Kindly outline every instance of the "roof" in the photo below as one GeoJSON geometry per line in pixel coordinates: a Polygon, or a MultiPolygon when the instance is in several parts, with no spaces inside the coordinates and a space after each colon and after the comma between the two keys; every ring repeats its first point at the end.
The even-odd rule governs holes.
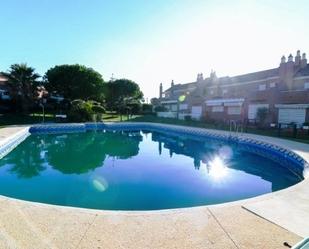
{"type": "MultiPolygon", "coordinates": [[[[214,84],[226,85],[236,83],[246,83],[246,82],[262,80],[273,77],[278,77],[279,75],[279,67],[275,68],[256,72],[229,77],[229,76],[220,77],[215,80],[214,79],[209,77],[204,79],[202,82],[208,86],[210,86],[214,84]]],[[[309,76],[309,64],[307,64],[306,67],[298,69],[294,76],[309,76]]],[[[191,86],[195,86],[198,82],[190,82],[192,83],[180,84],[174,85],[173,90],[187,89],[191,86]]],[[[171,87],[164,91],[165,92],[170,91],[172,87],[171,87]]]]}
{"type": "MultiPolygon", "coordinates": [[[[192,82],[188,83],[182,84],[177,84],[173,86],[173,91],[174,90],[177,90],[186,89],[190,87],[194,87],[196,84],[196,82],[192,82]]],[[[163,92],[171,91],[171,89],[172,87],[169,88],[163,92]]]]}
{"type": "Polygon", "coordinates": [[[273,69],[265,70],[251,73],[229,77],[230,76],[222,77],[218,78],[218,82],[222,85],[232,83],[243,83],[251,81],[262,80],[267,78],[274,77],[279,75],[279,68],[275,68],[273,69]]]}
{"type": "MultiPolygon", "coordinates": [[[[215,83],[215,82],[220,84],[221,85],[235,83],[239,83],[258,80],[266,79],[267,78],[277,76],[279,75],[279,68],[275,68],[273,69],[265,70],[247,74],[239,75],[231,77],[227,76],[217,78],[217,81],[215,81],[211,78],[205,78],[203,82],[208,84],[206,85],[210,85],[215,83]]],[[[173,90],[176,91],[174,90],[186,89],[197,84],[197,82],[189,82],[191,83],[180,84],[174,85],[173,90]]],[[[171,87],[164,91],[164,92],[171,91],[171,87]]],[[[308,69],[308,75],[309,73],[309,67],[308,69]]]]}
{"type": "Polygon", "coordinates": [[[306,67],[302,68],[301,68],[296,72],[295,76],[309,76],[309,64],[307,64],[306,67]]]}

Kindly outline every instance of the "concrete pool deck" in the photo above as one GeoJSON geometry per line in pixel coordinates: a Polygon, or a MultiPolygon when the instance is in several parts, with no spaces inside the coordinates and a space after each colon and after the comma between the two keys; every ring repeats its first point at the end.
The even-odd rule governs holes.
{"type": "MultiPolygon", "coordinates": [[[[106,211],[56,206],[19,200],[0,196],[0,248],[258,248],[287,248],[282,243],[287,242],[292,246],[305,236],[309,236],[309,184],[307,179],[300,183],[284,190],[249,199],[218,205],[158,211],[135,211],[131,212],[119,211],[106,211]]],[[[258,139],[288,148],[296,152],[309,162],[309,145],[276,138],[246,134],[242,136],[258,139]]],[[[0,142],[26,128],[22,127],[10,127],[0,129],[0,142]]]]}

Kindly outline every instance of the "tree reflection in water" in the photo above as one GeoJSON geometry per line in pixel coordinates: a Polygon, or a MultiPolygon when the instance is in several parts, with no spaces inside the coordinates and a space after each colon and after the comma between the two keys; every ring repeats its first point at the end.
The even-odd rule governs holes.
{"type": "MultiPolygon", "coordinates": [[[[52,168],[64,174],[83,174],[93,170],[104,165],[105,160],[109,157],[120,159],[127,159],[138,155],[140,144],[143,140],[142,132],[101,132],[91,132],[67,134],[32,135],[24,142],[0,161],[0,167],[7,165],[10,171],[20,178],[30,178],[40,175],[45,169],[52,168]]],[[[161,155],[163,150],[168,150],[168,154],[172,157],[179,155],[184,155],[193,159],[192,164],[195,169],[205,171],[206,175],[225,176],[228,170],[241,171],[257,176],[267,181],[272,183],[273,190],[281,189],[283,177],[273,178],[274,167],[269,162],[265,162],[263,168],[255,166],[260,164],[261,156],[257,156],[245,150],[242,146],[209,139],[194,139],[184,136],[175,136],[152,132],[151,137],[152,141],[158,142],[158,155],[161,155]],[[216,158],[221,160],[213,160],[216,158]]],[[[147,141],[147,133],[143,132],[143,133],[147,141]]]]}
{"type": "Polygon", "coordinates": [[[45,163],[44,156],[45,153],[44,148],[44,141],[39,138],[34,136],[30,143],[23,143],[16,148],[15,147],[14,153],[10,153],[0,161],[0,167],[9,164],[10,166],[10,172],[14,173],[20,178],[31,178],[39,175],[41,171],[42,171],[46,168],[44,164],[45,163]]]}
{"type": "Polygon", "coordinates": [[[15,173],[19,178],[30,178],[38,175],[49,165],[53,168],[65,174],[82,174],[104,165],[104,161],[107,156],[113,157],[121,159],[126,159],[137,155],[139,151],[139,143],[143,140],[142,135],[138,132],[86,132],[84,133],[65,134],[57,135],[53,134],[45,135],[33,135],[15,149],[14,153],[8,154],[4,159],[0,161],[0,167],[4,165],[11,165],[10,171],[15,173]]]}

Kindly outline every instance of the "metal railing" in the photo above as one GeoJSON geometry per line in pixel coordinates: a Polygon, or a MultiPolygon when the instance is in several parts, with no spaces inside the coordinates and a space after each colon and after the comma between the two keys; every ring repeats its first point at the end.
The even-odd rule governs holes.
{"type": "Polygon", "coordinates": [[[230,133],[235,132],[236,134],[240,133],[241,135],[243,132],[243,124],[241,123],[237,123],[237,121],[233,120],[229,120],[229,129],[230,133]]]}

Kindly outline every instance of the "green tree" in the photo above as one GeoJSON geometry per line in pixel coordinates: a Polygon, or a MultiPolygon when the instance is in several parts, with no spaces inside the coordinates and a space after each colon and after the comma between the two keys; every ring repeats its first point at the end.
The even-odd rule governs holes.
{"type": "Polygon", "coordinates": [[[39,83],[38,79],[41,78],[39,74],[35,73],[35,69],[31,67],[28,67],[26,63],[19,64],[15,64],[11,65],[7,73],[2,73],[7,77],[9,81],[9,85],[11,86],[12,90],[13,100],[16,104],[17,110],[25,112],[28,112],[29,108],[33,103],[34,93],[35,88],[39,83]]]}
{"type": "Polygon", "coordinates": [[[44,77],[46,81],[46,86],[49,91],[55,91],[60,94],[69,99],[73,100],[77,99],[88,100],[94,100],[102,102],[104,98],[104,94],[105,84],[101,74],[97,72],[93,69],[79,64],[73,65],[62,65],[56,66],[52,68],[47,71],[44,77]]]}
{"type": "Polygon", "coordinates": [[[138,84],[133,81],[126,79],[118,79],[107,84],[107,104],[109,108],[109,109],[114,110],[112,109],[117,109],[120,111],[128,106],[128,104],[139,104],[143,99],[143,94],[140,89],[138,84]]]}

